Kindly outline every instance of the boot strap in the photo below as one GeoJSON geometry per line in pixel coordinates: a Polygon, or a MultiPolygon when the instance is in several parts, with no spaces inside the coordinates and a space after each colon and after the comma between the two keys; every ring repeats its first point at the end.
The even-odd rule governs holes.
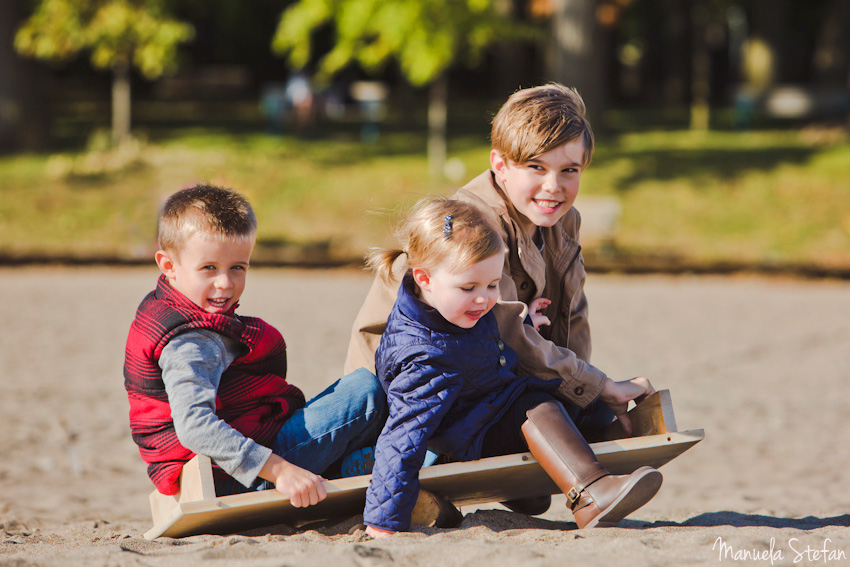
{"type": "Polygon", "coordinates": [[[600,474],[593,477],[586,484],[582,483],[578,483],[567,492],[566,496],[570,504],[570,508],[573,509],[581,498],[581,494],[591,485],[600,479],[610,475],[607,471],[600,471],[600,474]]]}

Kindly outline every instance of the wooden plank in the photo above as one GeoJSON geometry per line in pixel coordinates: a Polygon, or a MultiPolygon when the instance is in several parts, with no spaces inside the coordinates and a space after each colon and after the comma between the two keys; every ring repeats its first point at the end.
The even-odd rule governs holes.
{"type": "MultiPolygon", "coordinates": [[[[628,413],[632,426],[632,436],[637,437],[660,434],[668,432],[676,432],[677,428],[670,394],[669,390],[660,390],[639,403],[628,413]]],[[[604,441],[624,438],[628,437],[619,421],[615,421],[604,430],[600,440],[604,441]]]]}
{"type": "MultiPolygon", "coordinates": [[[[294,508],[278,491],[268,490],[230,496],[217,497],[195,502],[180,503],[170,517],[144,534],[147,540],[162,536],[179,537],[203,533],[230,533],[251,528],[282,523],[298,525],[331,518],[352,516],[362,513],[365,500],[365,493],[371,479],[371,474],[324,483],[329,496],[319,504],[305,508],[294,508]]],[[[422,487],[447,497],[456,505],[463,506],[560,492],[529,452],[482,459],[475,461],[437,465],[423,469],[420,474],[422,487]]],[[[703,430],[693,430],[590,444],[601,463],[613,473],[624,474],[644,465],[660,467],[691,447],[705,437],[703,430]]]]}
{"type": "Polygon", "coordinates": [[[208,456],[202,455],[196,455],[183,467],[180,478],[180,485],[181,489],[179,502],[189,502],[208,499],[215,497],[215,491],[211,460],[208,456]]]}
{"type": "Polygon", "coordinates": [[[174,515],[179,503],[207,500],[215,497],[215,492],[211,460],[207,455],[196,455],[183,466],[179,481],[181,489],[177,495],[164,495],[154,489],[149,498],[151,507],[152,517],[154,525],[166,522],[174,515]]]}
{"type": "MultiPolygon", "coordinates": [[[[500,501],[559,493],[558,489],[529,452],[462,463],[451,463],[423,469],[420,475],[422,487],[446,497],[458,506],[500,501]]],[[[673,459],[703,439],[705,433],[701,430],[696,430],[590,444],[601,464],[613,474],[627,474],[642,466],[648,465],[657,468],[673,459]]]]}

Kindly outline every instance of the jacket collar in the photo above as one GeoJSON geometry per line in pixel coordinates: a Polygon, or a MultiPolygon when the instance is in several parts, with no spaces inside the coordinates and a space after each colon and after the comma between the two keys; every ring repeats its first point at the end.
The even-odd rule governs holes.
{"type": "Polygon", "coordinates": [[[409,273],[403,277],[396,303],[398,310],[405,316],[421,324],[431,330],[440,333],[460,333],[468,330],[450,323],[434,308],[416,297],[415,290],[416,285],[409,273]]]}
{"type": "MultiPolygon", "coordinates": [[[[517,254],[521,265],[523,269],[533,281],[537,289],[542,293],[545,285],[546,277],[546,263],[539,248],[532,240],[526,229],[531,223],[529,219],[520,213],[513,205],[493,170],[488,170],[468,183],[464,188],[480,197],[497,211],[505,223],[510,225],[516,242],[517,254]]],[[[553,227],[541,229],[546,243],[561,243],[564,239],[564,232],[560,222],[553,227]]]]}
{"type": "Polygon", "coordinates": [[[506,214],[515,224],[518,231],[521,235],[523,241],[531,241],[531,229],[535,226],[531,220],[516,209],[494,171],[490,170],[490,178],[492,186],[497,194],[501,197],[501,201],[506,214]]]}

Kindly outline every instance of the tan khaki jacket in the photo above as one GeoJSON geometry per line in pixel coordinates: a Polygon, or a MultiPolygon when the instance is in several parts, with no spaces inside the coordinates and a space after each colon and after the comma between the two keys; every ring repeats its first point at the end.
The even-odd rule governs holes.
{"type": "MultiPolygon", "coordinates": [[[[503,340],[518,353],[522,374],[547,379],[563,379],[557,394],[583,408],[598,397],[607,376],[588,362],[591,352],[590,330],[587,318],[588,306],[583,289],[586,273],[578,239],[580,216],[574,207],[554,227],[541,227],[544,243],[542,253],[520,225],[530,222],[513,207],[492,172],[488,170],[457,191],[453,198],[476,204],[499,231],[509,249],[500,283],[500,300],[494,308],[503,340]],[[538,331],[523,323],[529,302],[539,297],[545,297],[552,302],[545,312],[552,324],[538,331]]],[[[376,278],[354,323],[345,368],[346,374],[362,367],[375,371],[375,354],[388,317],[396,298],[401,275],[407,270],[406,257],[402,255],[393,267],[397,280],[389,285],[376,278]]]]}

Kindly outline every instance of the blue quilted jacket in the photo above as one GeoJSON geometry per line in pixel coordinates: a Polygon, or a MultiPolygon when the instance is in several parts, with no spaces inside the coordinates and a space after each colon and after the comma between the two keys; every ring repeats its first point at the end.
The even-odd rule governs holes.
{"type": "Polygon", "coordinates": [[[408,275],[403,282],[376,354],[376,371],[388,397],[389,417],[378,441],[372,479],[367,495],[363,523],[388,530],[403,531],[409,529],[412,510],[419,492],[419,473],[428,447],[455,460],[464,461],[480,458],[484,435],[491,426],[500,419],[514,401],[527,390],[556,391],[559,382],[517,377],[517,355],[500,340],[496,319],[490,311],[472,329],[463,329],[448,322],[434,309],[414,296],[412,279],[408,275]]]}

